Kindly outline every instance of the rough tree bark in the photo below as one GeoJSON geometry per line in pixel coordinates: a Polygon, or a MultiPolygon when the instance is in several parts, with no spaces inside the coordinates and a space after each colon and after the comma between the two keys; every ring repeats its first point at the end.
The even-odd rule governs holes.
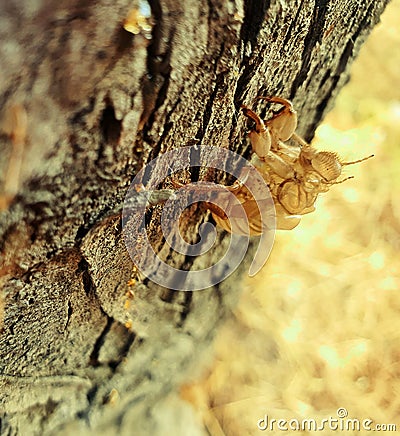
{"type": "MultiPolygon", "coordinates": [[[[219,326],[237,300],[243,268],[214,288],[196,292],[172,292],[148,282],[136,289],[135,296],[128,308],[126,293],[133,267],[123,242],[118,211],[134,174],[150,159],[174,148],[197,143],[228,148],[249,157],[245,120],[238,110],[241,102],[249,103],[258,95],[278,95],[292,99],[299,113],[299,133],[309,139],[348,77],[349,67],[389,0],[245,0],[215,0],[201,1],[149,0],[151,29],[139,22],[136,35],[124,30],[123,23],[131,9],[146,6],[146,2],[137,0],[36,1],[4,0],[0,1],[0,99],[1,103],[0,182],[6,187],[10,176],[18,191],[0,215],[1,280],[0,315],[0,434],[68,434],[73,431],[101,434],[167,434],[159,427],[163,399],[188,377],[211,342],[219,326]],[[21,172],[8,171],[16,153],[22,153],[21,172]],[[26,115],[27,131],[18,139],[26,115]],[[133,320],[130,329],[125,325],[129,317],[133,320]]],[[[208,216],[194,206],[186,215],[186,239],[195,241],[198,224],[208,216]]],[[[206,267],[205,262],[172,255],[174,266],[189,269],[206,267]]],[[[155,225],[152,239],[165,260],[171,254],[155,225]]],[[[212,252],[215,257],[226,248],[226,236],[222,231],[212,252]]],[[[177,426],[170,434],[179,434],[177,426]]]]}

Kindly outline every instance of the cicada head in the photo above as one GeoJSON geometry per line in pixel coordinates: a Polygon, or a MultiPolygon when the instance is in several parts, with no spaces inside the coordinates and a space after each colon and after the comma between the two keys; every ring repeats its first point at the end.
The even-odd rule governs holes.
{"type": "Polygon", "coordinates": [[[315,171],[323,177],[327,181],[334,181],[341,175],[342,169],[342,165],[338,156],[336,153],[327,151],[322,151],[317,153],[311,160],[311,165],[315,171]]]}

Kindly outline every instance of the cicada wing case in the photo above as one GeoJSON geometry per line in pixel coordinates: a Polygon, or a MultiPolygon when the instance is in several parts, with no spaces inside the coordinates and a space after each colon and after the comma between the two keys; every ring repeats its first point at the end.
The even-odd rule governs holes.
{"type": "Polygon", "coordinates": [[[276,228],[279,230],[291,230],[295,228],[300,222],[302,218],[298,215],[289,214],[283,207],[283,206],[278,203],[275,203],[276,219],[276,228]]]}
{"type": "Polygon", "coordinates": [[[266,200],[265,202],[258,200],[246,200],[240,205],[235,205],[231,208],[227,217],[212,211],[212,215],[216,223],[229,232],[232,233],[245,236],[253,236],[260,235],[265,231],[273,229],[275,225],[275,215],[274,208],[270,200],[266,200]],[[261,216],[260,209],[262,207],[265,209],[261,216]],[[244,210],[245,218],[243,212],[244,210]]]}
{"type": "Polygon", "coordinates": [[[307,207],[307,194],[304,190],[301,184],[298,180],[292,179],[283,182],[279,187],[278,192],[278,201],[289,213],[294,214],[301,214],[303,210],[307,207]]]}
{"type": "Polygon", "coordinates": [[[285,108],[280,111],[270,120],[266,122],[267,125],[273,133],[273,136],[275,136],[276,141],[286,141],[291,138],[294,132],[297,127],[297,117],[296,112],[292,112],[289,108],[285,108]]]}
{"type": "Polygon", "coordinates": [[[253,150],[253,151],[261,158],[267,157],[270,150],[271,142],[270,134],[269,133],[267,129],[266,131],[258,132],[254,131],[250,132],[249,137],[251,141],[253,150]]]}

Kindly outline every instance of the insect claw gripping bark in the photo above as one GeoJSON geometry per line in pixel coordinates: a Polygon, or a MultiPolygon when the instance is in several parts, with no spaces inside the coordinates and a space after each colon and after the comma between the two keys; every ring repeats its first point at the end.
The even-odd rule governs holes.
{"type": "Polygon", "coordinates": [[[266,123],[270,131],[272,137],[276,139],[276,141],[286,141],[291,138],[295,131],[297,127],[297,113],[294,108],[291,102],[285,99],[278,97],[261,97],[256,98],[258,99],[262,99],[272,103],[282,104],[283,108],[270,119],[266,121],[266,123]]]}
{"type": "Polygon", "coordinates": [[[249,108],[243,105],[241,107],[243,111],[244,115],[252,119],[255,123],[255,127],[249,134],[252,146],[253,151],[261,158],[267,156],[271,148],[272,141],[270,131],[259,116],[249,108]]]}

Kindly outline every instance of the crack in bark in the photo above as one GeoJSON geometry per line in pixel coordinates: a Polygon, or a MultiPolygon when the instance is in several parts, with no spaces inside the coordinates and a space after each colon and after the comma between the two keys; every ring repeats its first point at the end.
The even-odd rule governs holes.
{"type": "Polygon", "coordinates": [[[109,361],[108,365],[112,370],[113,373],[115,373],[120,364],[121,364],[128,355],[129,351],[137,336],[136,333],[132,332],[133,331],[128,331],[127,337],[126,341],[124,345],[120,350],[117,360],[109,361]]]}
{"type": "Polygon", "coordinates": [[[68,328],[71,318],[73,311],[72,306],[70,300],[68,300],[67,307],[67,319],[64,327],[64,331],[66,331],[68,328]]]}
{"type": "MultiPolygon", "coordinates": [[[[171,29],[168,36],[167,51],[163,54],[160,53],[161,42],[164,36],[163,12],[160,0],[148,0],[151,9],[152,15],[155,19],[155,24],[152,30],[152,36],[151,41],[147,48],[147,77],[144,77],[142,90],[143,92],[143,101],[144,107],[141,116],[140,123],[140,127],[143,128],[142,136],[145,141],[150,143],[153,142],[149,132],[154,122],[155,114],[160,107],[164,104],[169,88],[171,68],[170,61],[172,51],[175,28],[171,29]]],[[[156,146],[161,144],[161,137],[156,146]]]]}
{"type": "Polygon", "coordinates": [[[307,78],[310,71],[310,63],[313,50],[316,44],[321,42],[323,37],[323,31],[328,10],[330,4],[330,0],[319,0],[315,3],[311,22],[308,32],[304,40],[304,47],[303,49],[301,66],[292,84],[290,95],[290,99],[293,99],[296,94],[297,89],[302,85],[307,78]]]}
{"type": "Polygon", "coordinates": [[[223,56],[225,48],[224,42],[221,46],[217,56],[214,63],[214,73],[215,77],[214,86],[209,98],[204,108],[202,125],[199,129],[195,136],[195,138],[201,141],[207,129],[211,119],[212,115],[212,108],[214,104],[217,95],[220,90],[221,86],[224,82],[225,73],[221,73],[217,74],[218,65],[223,56]]]}
{"type": "Polygon", "coordinates": [[[99,361],[99,359],[100,351],[105,342],[107,334],[109,333],[114,322],[113,318],[107,315],[107,323],[98,337],[93,347],[92,353],[90,354],[89,363],[92,367],[97,367],[101,365],[99,361]]]}
{"type": "Polygon", "coordinates": [[[90,428],[90,424],[89,415],[91,409],[91,405],[95,402],[96,396],[96,394],[98,390],[98,386],[94,385],[93,387],[89,389],[86,395],[88,406],[86,409],[78,411],[76,414],[76,417],[84,422],[88,428],[90,428]]]}
{"type": "Polygon", "coordinates": [[[180,313],[180,319],[178,323],[177,322],[177,327],[180,328],[183,326],[184,322],[189,314],[190,312],[191,304],[193,297],[193,292],[186,291],[184,297],[184,301],[182,306],[182,310],[180,313]]]}
{"type": "MultiPolygon", "coordinates": [[[[113,326],[117,321],[106,313],[101,309],[103,314],[107,317],[107,322],[94,344],[89,359],[89,365],[96,367],[103,365],[99,360],[101,350],[106,341],[107,337],[113,326]]],[[[118,358],[113,360],[108,360],[108,365],[114,373],[120,364],[127,355],[130,349],[130,348],[136,337],[136,333],[129,331],[127,334],[126,344],[119,350],[118,358]]],[[[87,295],[96,295],[96,287],[89,273],[89,265],[85,259],[82,259],[79,263],[79,268],[82,272],[82,279],[84,288],[87,295]]]]}
{"type": "Polygon", "coordinates": [[[106,106],[104,109],[100,118],[100,128],[104,141],[99,143],[98,156],[95,165],[99,165],[104,149],[104,143],[114,145],[118,145],[119,140],[121,135],[122,127],[122,120],[117,120],[115,114],[115,110],[111,100],[107,97],[105,100],[106,106]]]}
{"type": "Polygon", "coordinates": [[[89,271],[90,266],[88,262],[82,257],[78,265],[78,271],[82,273],[82,282],[84,290],[87,296],[95,295],[96,293],[96,286],[93,280],[89,271]]]}
{"type": "MultiPolygon", "coordinates": [[[[320,121],[329,103],[342,75],[349,66],[349,62],[354,56],[354,47],[363,29],[368,28],[367,24],[371,17],[374,9],[373,3],[371,3],[366,11],[364,16],[354,34],[349,39],[341,56],[333,76],[330,70],[326,72],[321,82],[323,84],[331,77],[332,77],[330,85],[323,98],[316,108],[315,115],[310,125],[317,125],[320,121]]],[[[309,141],[313,138],[313,129],[304,135],[306,140],[309,141]]]]}
{"type": "Polygon", "coordinates": [[[297,22],[300,16],[300,14],[303,8],[304,0],[302,0],[300,3],[299,7],[298,7],[294,18],[290,23],[288,30],[287,30],[285,38],[283,42],[283,47],[287,46],[292,37],[292,33],[296,26],[297,26],[297,22]]]}
{"type": "MultiPolygon", "coordinates": [[[[262,27],[268,11],[270,8],[270,0],[246,0],[244,3],[244,15],[242,27],[241,27],[239,43],[245,52],[247,45],[250,41],[252,53],[260,31],[262,27]]],[[[242,73],[238,79],[234,97],[234,101],[235,103],[242,100],[246,89],[251,77],[254,75],[254,69],[253,62],[250,61],[253,55],[252,54],[248,55],[244,54],[241,61],[240,68],[242,73]]],[[[241,50],[239,46],[239,53],[241,50]]]]}
{"type": "Polygon", "coordinates": [[[244,15],[243,24],[241,29],[240,38],[245,45],[249,42],[254,45],[256,41],[265,19],[266,13],[270,7],[270,0],[244,0],[244,15]]]}

